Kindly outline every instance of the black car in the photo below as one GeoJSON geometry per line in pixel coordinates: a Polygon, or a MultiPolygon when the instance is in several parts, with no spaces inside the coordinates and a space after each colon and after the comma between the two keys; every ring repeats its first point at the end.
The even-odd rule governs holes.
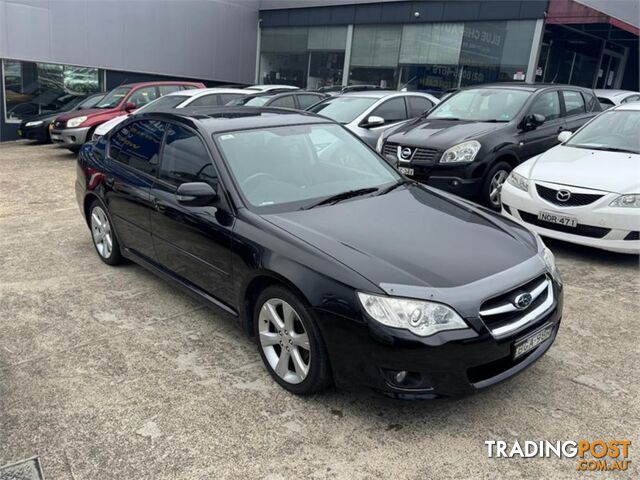
{"type": "Polygon", "coordinates": [[[67,103],[63,105],[60,109],[40,115],[27,118],[21,121],[17,134],[22,138],[32,140],[36,140],[42,142],[51,142],[50,135],[51,128],[56,117],[63,113],[92,108],[106,95],[102,92],[86,96],[75,96],[67,103]]]}
{"type": "Polygon", "coordinates": [[[499,194],[501,186],[511,170],[521,162],[558,144],[557,136],[563,130],[575,131],[602,110],[593,91],[579,87],[548,84],[503,83],[499,84],[467,88],[454,93],[420,118],[384,132],[376,147],[389,161],[396,162],[403,173],[419,181],[468,198],[477,199],[496,210],[500,208],[499,194]]]}
{"type": "Polygon", "coordinates": [[[111,266],[129,258],[231,317],[254,339],[268,372],[285,389],[300,394],[318,391],[331,383],[346,388],[365,388],[404,398],[458,397],[488,387],[524,370],[548,350],[555,339],[562,314],[562,284],[551,253],[537,236],[517,223],[445,193],[406,179],[369,147],[340,125],[312,114],[279,109],[216,107],[137,114],[94,143],[84,145],[79,154],[76,196],[101,260],[111,266]]]}
{"type": "Polygon", "coordinates": [[[249,95],[234,99],[227,104],[231,106],[272,107],[289,108],[299,110],[304,110],[329,96],[323,93],[300,90],[288,90],[272,90],[249,95]]]}

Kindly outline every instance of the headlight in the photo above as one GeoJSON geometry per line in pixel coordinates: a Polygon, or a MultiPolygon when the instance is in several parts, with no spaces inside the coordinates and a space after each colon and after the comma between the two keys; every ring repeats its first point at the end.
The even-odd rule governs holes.
{"type": "Polygon", "coordinates": [[[529,187],[528,179],[514,171],[512,171],[507,178],[507,182],[512,185],[519,189],[524,191],[528,191],[529,187]]]}
{"type": "Polygon", "coordinates": [[[87,118],[87,116],[80,116],[71,119],[67,121],[67,127],[71,128],[76,127],[77,127],[83,123],[87,118]]]}
{"type": "Polygon", "coordinates": [[[640,194],[629,194],[623,195],[618,197],[609,204],[613,207],[640,208],[640,194]]]}
{"type": "Polygon", "coordinates": [[[32,122],[27,122],[25,125],[25,127],[33,127],[38,126],[43,124],[43,121],[30,121],[32,122]]]}
{"type": "Polygon", "coordinates": [[[535,237],[539,246],[541,247],[542,251],[540,255],[553,279],[559,284],[562,284],[562,279],[559,271],[556,266],[555,257],[551,250],[545,245],[541,237],[535,232],[531,231],[535,237]]]}
{"type": "Polygon", "coordinates": [[[481,144],[475,140],[465,142],[454,146],[445,151],[440,160],[440,163],[467,163],[473,161],[481,147],[481,144]]]}
{"type": "Polygon", "coordinates": [[[429,336],[441,331],[468,328],[464,320],[452,309],[444,304],[412,299],[374,295],[358,292],[359,299],[367,314],[373,319],[387,326],[408,330],[419,336],[429,336]]]}
{"type": "Polygon", "coordinates": [[[377,141],[376,144],[375,148],[378,153],[382,153],[383,143],[384,145],[384,140],[383,135],[380,135],[380,136],[377,141]]]}

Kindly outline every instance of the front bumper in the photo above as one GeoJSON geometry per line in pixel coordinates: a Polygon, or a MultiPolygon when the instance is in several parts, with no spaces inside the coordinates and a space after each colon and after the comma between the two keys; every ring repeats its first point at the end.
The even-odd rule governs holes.
{"type": "Polygon", "coordinates": [[[51,139],[53,143],[60,144],[67,146],[80,146],[87,141],[87,135],[90,127],[81,127],[79,128],[53,129],[51,132],[51,139]]]}
{"type": "Polygon", "coordinates": [[[505,182],[502,188],[501,196],[502,204],[502,214],[514,219],[543,236],[568,242],[614,252],[630,254],[640,254],[640,209],[608,207],[619,194],[609,193],[591,204],[577,207],[560,207],[541,199],[531,186],[529,192],[525,192],[505,182]],[[539,221],[537,217],[540,211],[550,212],[575,217],[578,223],[578,228],[566,228],[539,221]]]}
{"type": "Polygon", "coordinates": [[[35,126],[26,127],[24,124],[21,124],[19,128],[17,133],[20,138],[30,140],[34,140],[43,142],[48,140],[48,131],[51,124],[50,122],[43,122],[45,123],[35,126]]]}
{"type": "Polygon", "coordinates": [[[496,339],[480,319],[471,319],[468,323],[480,327],[444,332],[425,338],[418,337],[406,331],[385,327],[374,322],[356,322],[317,312],[323,329],[323,336],[329,352],[335,382],[338,387],[349,390],[371,390],[391,397],[407,399],[427,399],[459,397],[472,394],[516,375],[537,361],[550,347],[556,338],[562,314],[562,288],[554,283],[555,303],[549,310],[512,336],[496,339]],[[530,352],[516,360],[512,360],[514,343],[547,325],[552,326],[552,335],[530,352]],[[408,371],[409,383],[402,385],[394,382],[393,377],[398,371],[408,371]]]}

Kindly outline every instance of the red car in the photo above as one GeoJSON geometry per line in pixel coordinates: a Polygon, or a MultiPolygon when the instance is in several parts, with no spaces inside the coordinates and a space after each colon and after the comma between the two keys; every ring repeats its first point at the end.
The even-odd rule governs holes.
{"type": "Polygon", "coordinates": [[[74,152],[79,150],[82,144],[91,139],[94,129],[99,125],[115,117],[139,108],[144,105],[164,95],[175,91],[199,88],[205,88],[204,84],[197,82],[165,81],[163,82],[149,82],[128,84],[117,87],[111,91],[92,109],[71,112],[61,115],[55,119],[50,137],[53,143],[62,144],[74,152]]]}

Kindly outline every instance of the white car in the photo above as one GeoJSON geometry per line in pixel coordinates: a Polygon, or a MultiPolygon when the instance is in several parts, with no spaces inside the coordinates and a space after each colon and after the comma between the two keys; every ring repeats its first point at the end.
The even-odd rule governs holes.
{"type": "Polygon", "coordinates": [[[635,254],[640,254],[640,103],[631,103],[618,106],[603,112],[574,133],[565,131],[558,136],[561,144],[521,164],[511,172],[501,190],[502,213],[515,219],[541,235],[574,243],[616,252],[635,254]]]}
{"type": "Polygon", "coordinates": [[[244,89],[224,88],[206,88],[204,89],[192,89],[179,91],[170,93],[159,98],[128,114],[118,116],[102,124],[96,128],[91,139],[94,141],[104,135],[131,115],[144,112],[149,112],[173,108],[178,108],[202,106],[210,106],[225,105],[229,102],[240,97],[253,93],[244,89]]]}
{"type": "Polygon", "coordinates": [[[267,84],[262,85],[254,85],[246,87],[245,86],[245,90],[255,91],[262,92],[268,92],[274,90],[299,90],[299,87],[289,85],[267,84]]]}
{"type": "Polygon", "coordinates": [[[640,101],[640,92],[628,91],[624,90],[598,89],[594,91],[603,110],[626,103],[640,101]]]}

